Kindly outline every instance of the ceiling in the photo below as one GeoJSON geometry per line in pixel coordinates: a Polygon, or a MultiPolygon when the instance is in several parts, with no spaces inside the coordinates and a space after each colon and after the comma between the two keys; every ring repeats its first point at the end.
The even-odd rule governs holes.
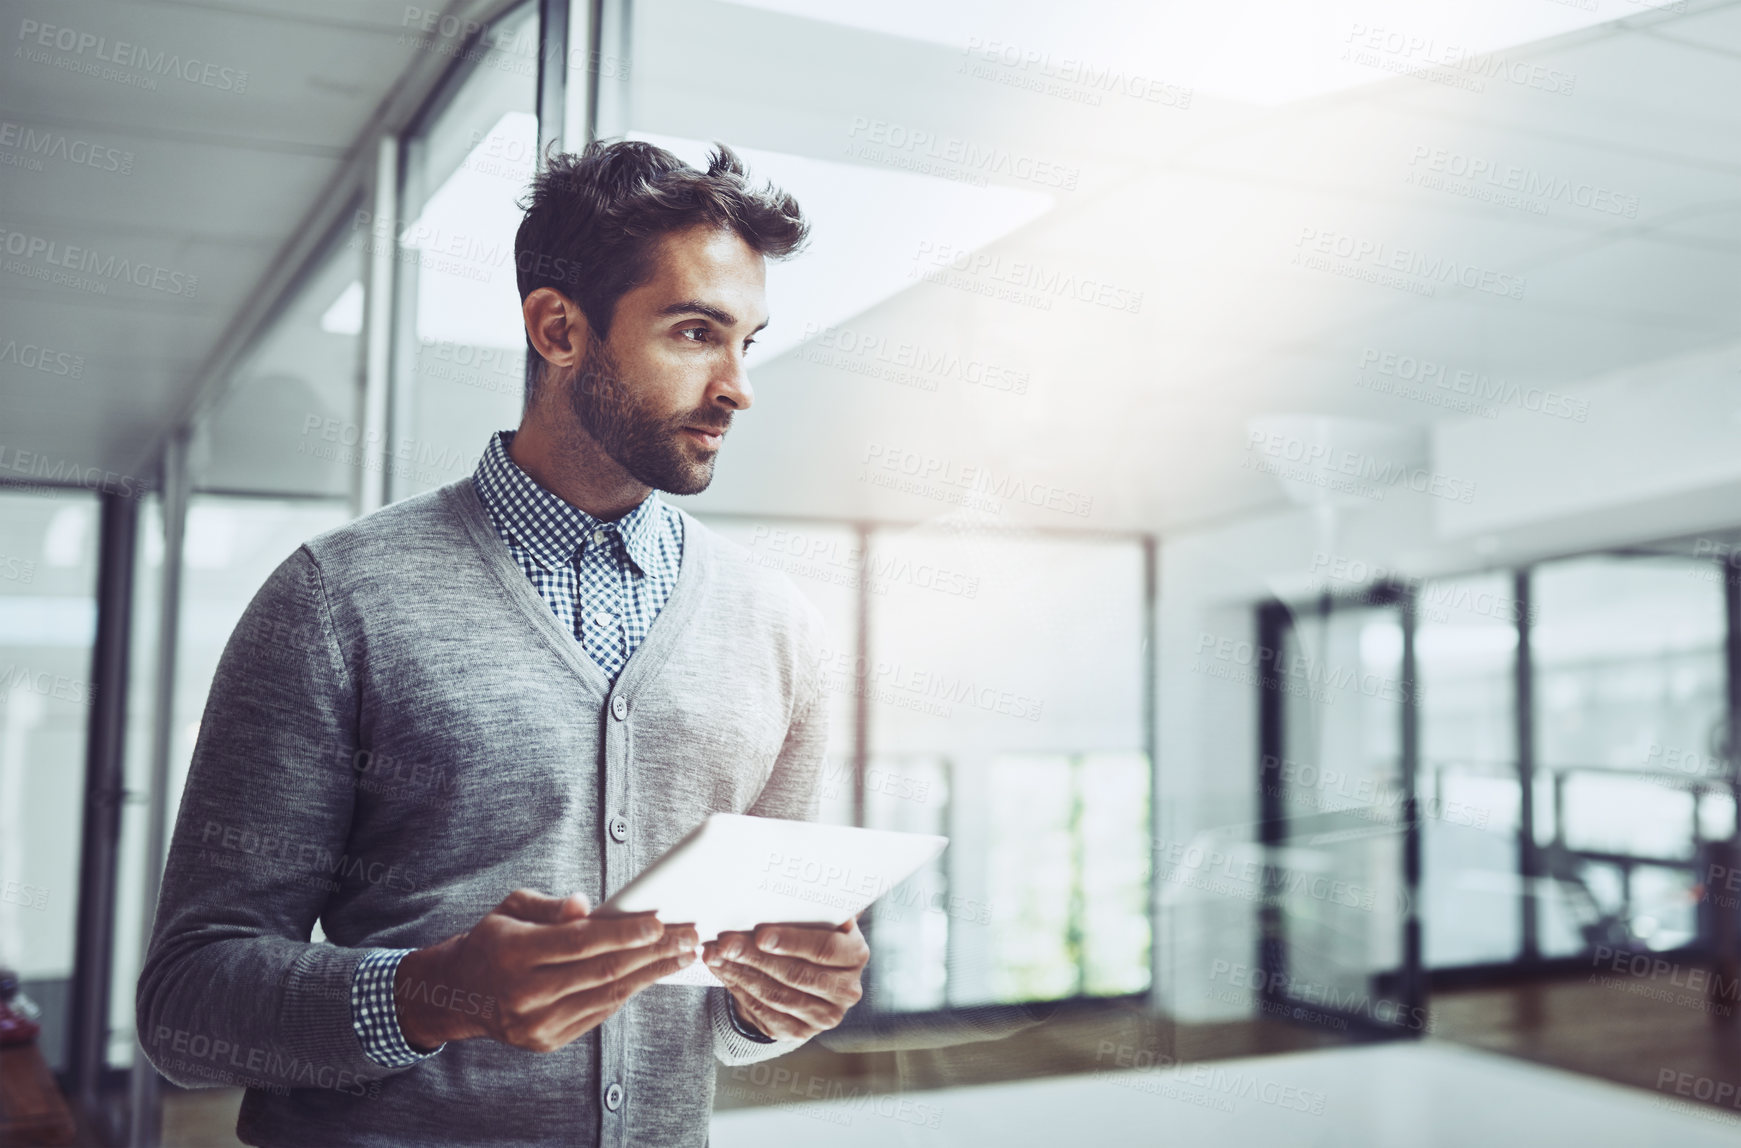
{"type": "Polygon", "coordinates": [[[77,378],[0,360],[0,441],[48,460],[128,474],[149,465],[165,430],[188,408],[203,367],[245,309],[391,93],[424,54],[403,26],[407,5],[390,0],[182,0],[5,2],[0,7],[9,48],[0,80],[0,229],[25,236],[27,272],[11,254],[0,280],[0,345],[44,348],[82,360],[77,378]],[[60,284],[38,279],[69,259],[92,270],[60,284]]]}
{"type": "MultiPolygon", "coordinates": [[[[897,455],[1057,490],[1091,514],[1011,505],[1010,522],[1175,530],[1288,506],[1290,490],[1252,463],[1255,421],[1304,412],[1385,434],[1404,463],[1426,457],[1434,425],[1475,418],[1552,420],[1521,408],[1522,387],[1584,395],[1617,369],[1641,370],[1734,345],[1741,294],[1741,7],[1732,0],[1539,6],[1564,16],[1518,31],[1451,29],[1497,56],[1453,57],[1448,12],[1505,10],[1504,3],[1406,8],[1436,71],[1409,76],[1424,57],[1370,38],[1346,4],[1310,28],[1263,24],[1263,5],[1235,6],[1199,60],[1175,44],[1203,26],[1186,5],[1076,4],[1082,37],[1030,19],[1042,6],[933,5],[970,14],[911,35],[847,24],[841,5],[643,0],[634,9],[632,91],[624,129],[669,140],[729,139],[817,209],[812,255],[770,272],[778,353],[755,368],[759,408],[741,420],[704,509],[926,519],[960,512],[947,490],[880,486],[868,465],[897,455]],[[1168,100],[1141,100],[1054,75],[1030,92],[1030,71],[977,58],[970,45],[1052,34],[1115,67],[1150,67],[1168,100]],[[1023,378],[1022,394],[955,375],[892,377],[869,351],[822,347],[817,328],[840,328],[1023,378]],[[1443,386],[1427,401],[1384,392],[1390,355],[1497,388],[1493,412],[1461,410],[1443,386]],[[893,128],[1042,164],[1069,184],[946,158],[924,170],[921,150],[891,146],[893,128]],[[1056,294],[1061,281],[1101,284],[1121,308],[1056,294]]],[[[133,154],[128,174],[48,160],[40,171],[0,165],[0,227],[198,277],[197,294],[112,282],[104,293],[0,274],[7,338],[83,356],[82,378],[65,378],[0,359],[0,442],[111,470],[144,464],[224,337],[400,78],[417,60],[402,36],[403,3],[118,3],[72,0],[51,7],[60,25],[248,70],[244,93],[174,80],[151,92],[33,60],[9,59],[0,87],[5,121],[133,154]]],[[[7,28],[49,19],[50,5],[7,2],[7,28]]]]}

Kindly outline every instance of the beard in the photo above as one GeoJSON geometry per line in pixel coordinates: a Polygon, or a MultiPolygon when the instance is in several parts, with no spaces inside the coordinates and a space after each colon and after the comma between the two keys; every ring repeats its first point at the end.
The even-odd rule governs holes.
{"type": "Polygon", "coordinates": [[[642,391],[623,376],[619,363],[595,334],[589,332],[586,356],[567,389],[570,408],[577,422],[607,454],[639,483],[670,494],[687,495],[705,491],[713,476],[717,452],[697,447],[682,431],[691,426],[721,432],[729,427],[731,412],[710,407],[674,416],[662,416],[648,406],[642,391]]]}

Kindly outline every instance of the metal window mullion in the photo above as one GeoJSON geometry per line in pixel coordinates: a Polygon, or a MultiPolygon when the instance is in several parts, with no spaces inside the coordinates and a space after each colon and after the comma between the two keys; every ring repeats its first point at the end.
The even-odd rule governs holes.
{"type": "MultiPolygon", "coordinates": [[[[149,944],[161,880],[167,835],[168,797],[178,648],[183,544],[189,495],[187,466],[188,428],[182,426],[170,435],[161,458],[161,504],[164,544],[158,606],[159,622],[152,704],[149,793],[142,881],[142,915],[139,945],[141,970],[149,944]]],[[[156,1070],[143,1056],[137,1056],[131,1077],[130,1148],[157,1148],[161,1129],[160,1081],[156,1070]]]]}
{"type": "Polygon", "coordinates": [[[85,1119],[95,1119],[102,1110],[101,1082],[106,1057],[113,958],[119,833],[124,793],[123,771],[133,568],[138,511],[136,498],[106,491],[99,496],[101,521],[96,595],[97,623],[88,680],[94,692],[89,718],[81,841],[75,961],[71,991],[68,1051],[69,1078],[85,1119]]]}

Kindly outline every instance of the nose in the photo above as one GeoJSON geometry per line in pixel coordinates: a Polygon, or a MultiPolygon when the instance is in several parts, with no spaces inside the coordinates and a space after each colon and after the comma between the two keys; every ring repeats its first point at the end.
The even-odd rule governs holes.
{"type": "Polygon", "coordinates": [[[711,382],[709,398],[711,402],[735,410],[745,410],[753,404],[753,392],[743,351],[739,349],[731,351],[711,382]]]}

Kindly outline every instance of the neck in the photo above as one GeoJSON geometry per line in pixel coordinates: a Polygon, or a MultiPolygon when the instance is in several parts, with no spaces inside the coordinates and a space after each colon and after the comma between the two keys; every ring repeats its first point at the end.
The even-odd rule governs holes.
{"type": "Polygon", "coordinates": [[[629,475],[585,429],[571,422],[557,428],[539,411],[528,411],[508,448],[509,457],[538,484],[579,509],[603,520],[614,520],[641,504],[652,490],[629,475]]]}

